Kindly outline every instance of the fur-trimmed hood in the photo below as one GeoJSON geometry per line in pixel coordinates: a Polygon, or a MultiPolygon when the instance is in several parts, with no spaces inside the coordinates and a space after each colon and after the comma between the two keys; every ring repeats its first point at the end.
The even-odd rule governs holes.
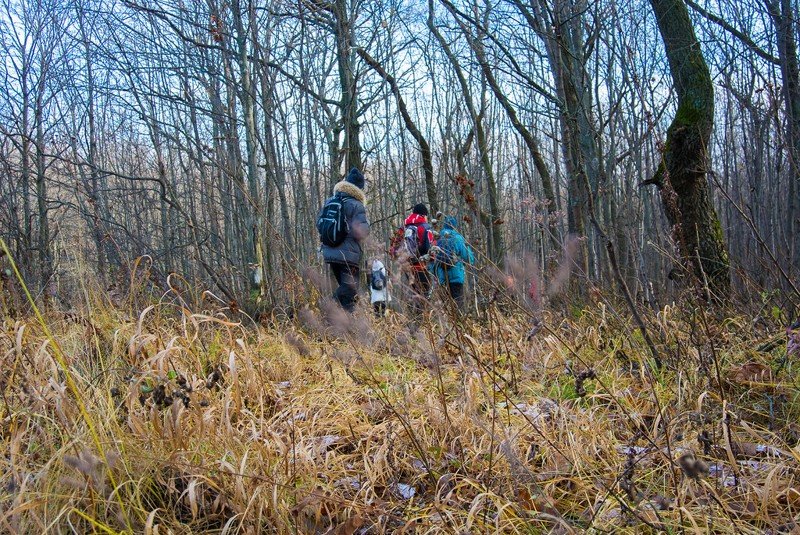
{"type": "MultiPolygon", "coordinates": [[[[334,187],[334,195],[338,194],[341,199],[342,208],[347,230],[344,240],[336,246],[329,246],[323,243],[321,249],[325,262],[335,264],[348,264],[357,268],[361,264],[363,253],[361,242],[366,239],[369,233],[370,227],[365,208],[365,202],[366,197],[364,191],[351,183],[340,181],[334,187]]],[[[322,217],[325,210],[324,204],[319,213],[318,218],[322,217]]]]}
{"type": "Polygon", "coordinates": [[[337,193],[342,193],[350,196],[362,204],[366,204],[366,196],[363,190],[352,184],[343,180],[335,184],[333,191],[335,195],[337,193]]]}

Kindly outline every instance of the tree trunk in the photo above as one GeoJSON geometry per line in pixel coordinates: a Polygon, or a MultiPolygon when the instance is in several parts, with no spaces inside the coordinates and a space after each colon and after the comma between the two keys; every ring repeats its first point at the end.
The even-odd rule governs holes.
{"type": "Polygon", "coordinates": [[[705,281],[717,297],[727,297],[730,289],[729,260],[720,223],[710,198],[706,176],[709,165],[709,143],[713,125],[714,105],[714,93],[709,71],[698,42],[684,0],[650,0],[665,47],[678,100],[676,115],[668,130],[661,164],[653,181],[659,186],[667,217],[674,230],[681,254],[699,280],[705,281]]]}
{"type": "Polygon", "coordinates": [[[45,169],[44,108],[44,82],[46,78],[44,66],[40,74],[42,78],[38,86],[35,108],[36,136],[36,187],[38,218],[38,235],[37,244],[38,250],[39,276],[42,287],[46,290],[44,295],[48,297],[47,287],[52,283],[51,279],[53,274],[53,258],[51,252],[50,233],[48,215],[47,196],[48,194],[45,169]]]}
{"type": "Polygon", "coordinates": [[[786,142],[788,146],[791,174],[790,172],[788,191],[787,224],[786,231],[789,237],[790,253],[790,261],[796,269],[800,264],[800,194],[800,135],[800,69],[798,65],[797,45],[795,35],[795,23],[790,0],[765,0],[769,12],[776,30],[779,61],[781,72],[785,114],[786,142]]]}
{"type": "MultiPolygon", "coordinates": [[[[96,246],[98,273],[103,281],[111,268],[121,267],[122,263],[117,252],[113,241],[107,234],[106,226],[110,220],[105,194],[100,188],[101,180],[98,170],[98,137],[96,123],[96,87],[94,71],[94,60],[91,47],[91,40],[86,28],[86,14],[82,5],[78,5],[78,12],[79,29],[83,48],[86,73],[86,97],[88,149],[86,159],[89,168],[87,181],[85,172],[80,173],[84,181],[90,212],[86,217],[91,226],[91,232],[96,246]]],[[[73,149],[75,155],[77,160],[77,150],[73,149]]]]}
{"type": "Polygon", "coordinates": [[[21,138],[20,142],[21,148],[20,163],[21,191],[23,211],[22,234],[22,259],[21,266],[23,276],[27,279],[33,275],[33,229],[32,225],[33,219],[31,204],[31,164],[30,115],[30,97],[29,78],[30,66],[27,52],[23,50],[21,75],[22,97],[22,116],[20,128],[21,138]]]}
{"type": "MultiPolygon", "coordinates": [[[[588,238],[580,241],[574,263],[584,276],[591,277],[596,270],[595,262],[589,262],[595,255],[589,253],[587,212],[589,197],[592,193],[588,188],[596,188],[599,181],[598,164],[599,160],[591,117],[591,94],[588,84],[583,24],[586,2],[561,0],[549,3],[542,0],[533,5],[534,13],[520,0],[513,0],[514,4],[530,26],[544,41],[550,66],[559,100],[559,124],[562,136],[562,151],[567,177],[567,223],[569,235],[588,238]]],[[[575,288],[576,292],[583,292],[584,285],[575,288]]]]}
{"type": "Polygon", "coordinates": [[[344,146],[346,167],[345,172],[353,167],[363,170],[360,140],[360,128],[358,112],[357,83],[353,49],[354,45],[352,23],[347,0],[336,0],[333,6],[333,13],[336,25],[335,30],[335,38],[337,49],[337,57],[341,94],[341,103],[342,125],[344,133],[344,146]]]}
{"type": "Polygon", "coordinates": [[[248,281],[246,288],[252,283],[250,279],[251,265],[260,263],[257,252],[262,239],[261,221],[263,217],[258,180],[256,144],[256,120],[252,78],[248,56],[247,33],[242,20],[242,8],[238,0],[234,0],[231,7],[235,31],[236,55],[240,78],[239,84],[232,77],[228,82],[238,88],[238,96],[242,106],[245,128],[246,170],[247,175],[246,192],[242,192],[243,196],[245,219],[245,230],[250,238],[246,242],[246,250],[244,256],[245,264],[240,267],[242,273],[246,274],[248,281]]]}

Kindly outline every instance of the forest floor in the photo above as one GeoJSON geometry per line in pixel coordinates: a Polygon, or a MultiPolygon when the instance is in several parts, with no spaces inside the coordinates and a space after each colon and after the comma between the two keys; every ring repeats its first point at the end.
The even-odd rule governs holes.
{"type": "Polygon", "coordinates": [[[528,315],[503,313],[493,304],[482,317],[456,322],[442,310],[415,329],[395,314],[377,321],[364,311],[351,318],[330,307],[257,326],[239,313],[217,310],[202,298],[194,311],[183,299],[132,299],[113,305],[107,297],[69,311],[4,321],[0,333],[0,422],[0,531],[15,533],[360,533],[609,532],[798,533],[800,506],[800,367],[780,321],[726,315],[687,305],[666,307],[643,318],[663,366],[660,370],[631,319],[608,303],[592,305],[566,319],[546,312],[533,330],[528,315]]]}

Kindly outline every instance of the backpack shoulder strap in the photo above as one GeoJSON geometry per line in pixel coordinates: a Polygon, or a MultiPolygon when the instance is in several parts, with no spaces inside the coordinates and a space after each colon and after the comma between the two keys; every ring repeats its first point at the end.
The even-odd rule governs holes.
{"type": "Polygon", "coordinates": [[[430,231],[431,227],[429,223],[423,221],[418,227],[418,241],[419,247],[423,253],[427,253],[430,247],[434,243],[431,239],[430,231]]]}

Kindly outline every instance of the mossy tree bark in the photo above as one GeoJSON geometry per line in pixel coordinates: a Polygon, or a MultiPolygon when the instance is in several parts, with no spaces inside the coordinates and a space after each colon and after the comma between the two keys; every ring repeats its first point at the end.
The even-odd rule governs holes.
{"type": "Polygon", "coordinates": [[[709,143],[713,125],[714,105],[714,92],[709,70],[701,51],[684,0],[650,0],[665,47],[678,102],[676,114],[668,130],[661,163],[657,175],[652,181],[659,187],[667,216],[675,234],[683,258],[700,281],[707,282],[709,289],[718,297],[728,297],[730,286],[729,259],[719,220],[711,201],[706,177],[709,165],[709,143]]]}

